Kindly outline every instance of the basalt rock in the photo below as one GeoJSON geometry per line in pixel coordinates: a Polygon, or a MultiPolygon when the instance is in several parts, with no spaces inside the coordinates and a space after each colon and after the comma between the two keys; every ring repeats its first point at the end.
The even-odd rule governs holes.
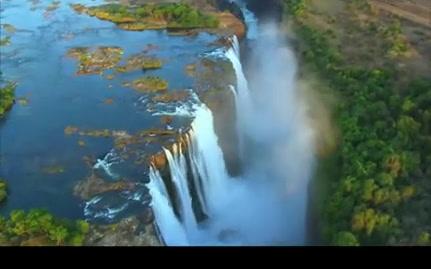
{"type": "Polygon", "coordinates": [[[142,223],[146,225],[149,224],[153,223],[153,222],[155,219],[155,217],[152,209],[150,208],[146,208],[141,214],[137,215],[138,220],[142,223]]]}
{"type": "Polygon", "coordinates": [[[116,191],[133,190],[137,185],[133,182],[122,180],[114,182],[107,182],[101,178],[100,178],[93,174],[81,181],[76,184],[74,188],[74,195],[84,200],[87,200],[99,194],[111,191],[116,191]]]}
{"type": "Polygon", "coordinates": [[[149,159],[149,163],[150,163],[156,168],[161,171],[162,170],[164,170],[167,165],[167,159],[164,152],[159,152],[159,153],[152,155],[149,159]]]}
{"type": "Polygon", "coordinates": [[[165,80],[159,77],[151,76],[145,76],[147,77],[142,77],[133,81],[130,85],[133,89],[143,92],[156,92],[163,91],[167,90],[168,86],[168,82],[165,80]]]}
{"type": "Polygon", "coordinates": [[[59,165],[51,165],[53,166],[49,166],[43,167],[42,171],[47,174],[60,174],[65,172],[65,168],[63,166],[59,165]]]}
{"type": "Polygon", "coordinates": [[[105,47],[101,47],[93,48],[83,47],[73,48],[69,49],[67,55],[77,60],[78,62],[78,68],[77,75],[90,74],[101,74],[104,70],[114,68],[120,61],[123,53],[123,49],[119,47],[105,47]]]}
{"type": "Polygon", "coordinates": [[[128,72],[136,70],[146,70],[157,69],[161,68],[163,64],[161,60],[153,57],[149,57],[144,55],[134,55],[129,57],[124,65],[121,65],[116,68],[116,71],[121,73],[128,72]]]}
{"type": "Polygon", "coordinates": [[[152,96],[152,101],[155,102],[159,102],[166,103],[183,101],[187,99],[190,95],[188,91],[183,90],[179,90],[177,91],[172,91],[164,94],[156,95],[153,98],[152,96]]]}
{"type": "Polygon", "coordinates": [[[94,246],[161,246],[161,244],[157,237],[153,224],[147,224],[136,217],[124,218],[118,223],[110,225],[91,225],[89,233],[86,238],[85,245],[94,246]]]}

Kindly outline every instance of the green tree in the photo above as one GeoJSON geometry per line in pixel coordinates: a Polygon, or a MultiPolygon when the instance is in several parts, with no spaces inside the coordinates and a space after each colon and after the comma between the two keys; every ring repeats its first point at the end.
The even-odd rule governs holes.
{"type": "Polygon", "coordinates": [[[339,232],[336,236],[334,241],[336,246],[358,246],[360,245],[357,239],[354,234],[350,232],[345,231],[343,232],[339,232]]]}

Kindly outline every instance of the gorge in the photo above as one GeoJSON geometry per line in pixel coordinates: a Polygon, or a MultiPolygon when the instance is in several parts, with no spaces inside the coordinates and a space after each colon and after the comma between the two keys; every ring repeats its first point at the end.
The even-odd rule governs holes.
{"type": "Polygon", "coordinates": [[[236,85],[232,87],[235,97],[237,134],[239,138],[239,153],[242,167],[240,175],[233,177],[228,174],[213,125],[212,112],[197,99],[191,111],[177,110],[181,114],[192,113],[194,119],[184,147],[180,144],[174,145],[172,151],[164,149],[169,164],[170,178],[174,186],[173,191],[168,192],[163,178],[155,167],[151,167],[149,188],[153,198],[152,205],[162,238],[169,245],[304,245],[306,241],[307,190],[309,181],[312,177],[314,164],[314,135],[307,118],[307,105],[296,87],[296,61],[292,51],[280,37],[277,23],[273,21],[263,23],[258,26],[253,14],[245,7],[245,3],[240,3],[248,27],[247,40],[254,43],[250,61],[252,65],[250,82],[246,79],[240,59],[240,45],[236,36],[231,39],[232,45],[222,54],[232,63],[236,76],[236,85]],[[198,222],[196,212],[202,210],[204,218],[198,222]]]}

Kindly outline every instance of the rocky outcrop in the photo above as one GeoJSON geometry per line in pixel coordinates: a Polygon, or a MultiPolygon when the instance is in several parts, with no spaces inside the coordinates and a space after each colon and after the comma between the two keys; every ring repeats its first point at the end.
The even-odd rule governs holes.
{"type": "Polygon", "coordinates": [[[219,26],[217,30],[213,31],[220,35],[227,36],[235,35],[240,39],[244,38],[246,33],[246,28],[244,23],[238,18],[236,16],[229,12],[222,12],[215,14],[217,17],[219,21],[219,26]]]}
{"type": "Polygon", "coordinates": [[[137,185],[133,182],[122,180],[114,182],[108,182],[100,178],[93,174],[81,181],[80,181],[75,185],[74,190],[74,195],[84,200],[88,200],[96,195],[107,192],[112,191],[116,191],[133,190],[137,185]]]}
{"type": "Polygon", "coordinates": [[[85,245],[92,246],[161,246],[161,242],[157,238],[153,223],[152,225],[153,220],[151,217],[146,219],[141,217],[136,217],[132,217],[123,219],[118,223],[110,225],[92,225],[85,241],[85,245]]]}
{"type": "Polygon", "coordinates": [[[76,59],[78,62],[78,68],[77,75],[90,74],[101,74],[104,70],[112,68],[117,65],[120,61],[123,53],[123,49],[118,47],[105,47],[101,46],[101,47],[92,48],[84,47],[70,48],[67,55],[72,58],[76,59]]]}
{"type": "Polygon", "coordinates": [[[156,92],[163,91],[167,90],[168,86],[168,82],[165,80],[159,77],[151,76],[145,76],[147,77],[142,77],[135,80],[129,85],[130,84],[124,84],[124,86],[129,86],[138,91],[143,92],[156,92]]]}

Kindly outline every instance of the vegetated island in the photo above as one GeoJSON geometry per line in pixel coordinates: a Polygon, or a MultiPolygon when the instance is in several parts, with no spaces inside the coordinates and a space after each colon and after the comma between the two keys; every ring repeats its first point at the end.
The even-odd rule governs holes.
{"type": "Polygon", "coordinates": [[[242,21],[229,12],[209,11],[204,12],[186,3],[159,3],[157,4],[147,4],[132,6],[117,4],[110,4],[88,7],[81,4],[74,4],[70,6],[77,12],[115,23],[121,29],[134,31],[167,29],[168,30],[205,30],[211,32],[229,34],[235,34],[241,38],[245,33],[245,27],[242,21]]]}

